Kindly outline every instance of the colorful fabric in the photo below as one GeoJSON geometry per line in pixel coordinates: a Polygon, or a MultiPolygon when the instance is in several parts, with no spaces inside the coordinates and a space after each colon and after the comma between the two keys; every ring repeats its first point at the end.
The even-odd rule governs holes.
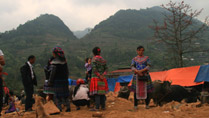
{"type": "Polygon", "coordinates": [[[9,105],[9,109],[5,111],[5,115],[7,113],[15,112],[16,111],[14,102],[10,102],[9,105]]]}
{"type": "Polygon", "coordinates": [[[63,52],[62,48],[58,47],[56,47],[53,49],[53,53],[57,54],[58,56],[64,58],[65,57],[64,54],[64,50],[63,52]]]}
{"type": "Polygon", "coordinates": [[[133,68],[139,70],[146,68],[149,69],[149,66],[147,65],[151,65],[150,60],[148,56],[141,56],[143,57],[136,56],[136,57],[132,59],[132,63],[131,64],[133,70],[133,68]]]}
{"type": "Polygon", "coordinates": [[[48,80],[45,80],[44,86],[44,90],[43,93],[48,94],[55,94],[54,89],[52,86],[48,86],[48,80]]]}
{"type": "Polygon", "coordinates": [[[5,94],[9,94],[9,90],[8,87],[4,87],[4,90],[5,94]]]}
{"type": "Polygon", "coordinates": [[[107,68],[108,70],[106,63],[106,62],[101,56],[97,55],[98,56],[94,56],[92,60],[92,70],[93,74],[92,72],[92,77],[99,77],[101,75],[105,75],[107,72],[107,68]]]}
{"type": "MultiPolygon", "coordinates": [[[[144,56],[140,57],[141,56],[136,56],[136,57],[132,59],[131,66],[134,71],[134,69],[141,70],[147,68],[149,71],[149,66],[151,65],[150,60],[148,56],[144,56]]],[[[145,75],[143,76],[147,76],[148,80],[146,82],[147,92],[152,92],[153,88],[153,86],[151,78],[148,72],[143,74],[145,75]]],[[[136,80],[137,76],[138,75],[134,74],[132,80],[131,90],[134,92],[136,92],[136,88],[137,84],[138,84],[136,80]]],[[[144,86],[143,84],[142,86],[144,86]]]]}
{"type": "Polygon", "coordinates": [[[147,87],[147,82],[145,81],[141,81],[137,79],[136,84],[136,98],[139,99],[146,99],[147,97],[147,90],[146,85],[147,87]]]}
{"type": "MultiPolygon", "coordinates": [[[[149,74],[147,76],[148,80],[146,81],[147,91],[149,93],[153,91],[153,86],[151,78],[149,74]]],[[[136,79],[137,81],[136,76],[137,75],[133,75],[131,89],[131,91],[136,92],[136,87],[137,83],[136,79]]]]}
{"type": "Polygon", "coordinates": [[[104,80],[97,78],[93,78],[91,79],[90,88],[90,95],[96,95],[94,94],[101,95],[105,95],[108,91],[108,86],[106,78],[102,79],[104,80]]]}

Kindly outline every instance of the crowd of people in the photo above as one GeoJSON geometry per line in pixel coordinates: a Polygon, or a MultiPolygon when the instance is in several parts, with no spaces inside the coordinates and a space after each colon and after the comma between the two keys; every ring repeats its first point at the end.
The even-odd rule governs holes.
{"type": "MultiPolygon", "coordinates": [[[[107,80],[105,76],[108,71],[107,63],[105,59],[101,55],[101,50],[99,47],[95,47],[92,51],[94,56],[91,58],[86,58],[85,63],[86,72],[86,76],[85,80],[78,78],[76,87],[74,89],[72,96],[72,102],[76,107],[77,110],[80,110],[80,106],[86,106],[90,108],[91,104],[94,106],[90,109],[92,111],[105,110],[106,93],[108,93],[108,85],[107,80]]],[[[47,96],[47,100],[53,100],[60,111],[63,111],[62,104],[66,106],[66,112],[71,112],[69,96],[70,97],[68,78],[69,76],[69,72],[64,52],[61,47],[55,47],[52,52],[52,56],[49,60],[44,68],[45,74],[44,92],[47,96]]],[[[150,61],[148,56],[144,56],[144,50],[145,50],[143,46],[139,46],[137,49],[137,56],[133,58],[131,64],[131,68],[134,74],[131,89],[134,93],[134,108],[137,109],[137,104],[139,99],[145,99],[146,103],[146,108],[149,108],[150,97],[149,93],[152,92],[153,88],[152,82],[149,73],[150,65],[151,67],[150,61]]],[[[35,102],[33,98],[34,90],[34,86],[38,86],[37,85],[36,75],[33,69],[33,65],[37,59],[34,55],[29,56],[27,61],[20,69],[22,80],[23,85],[26,97],[25,104],[25,111],[33,111],[32,107],[35,102]]],[[[5,65],[4,54],[0,49],[0,110],[0,114],[2,110],[3,100],[3,78],[2,80],[3,66],[5,65]]]]}

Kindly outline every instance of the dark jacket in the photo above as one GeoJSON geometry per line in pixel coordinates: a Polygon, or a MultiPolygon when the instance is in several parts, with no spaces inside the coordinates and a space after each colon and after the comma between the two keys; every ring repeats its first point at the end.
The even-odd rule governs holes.
{"type": "Polygon", "coordinates": [[[66,81],[68,84],[68,74],[69,76],[67,64],[68,63],[60,61],[59,59],[55,58],[52,62],[51,69],[52,67],[50,75],[49,80],[50,83],[54,83],[54,81],[58,80],[58,81],[62,80],[60,81],[66,81]]]}
{"type": "Polygon", "coordinates": [[[32,77],[30,67],[26,61],[25,65],[24,65],[20,68],[22,79],[22,80],[24,87],[33,87],[33,85],[37,86],[37,82],[35,73],[34,72],[33,70],[34,78],[33,80],[32,77]]]}

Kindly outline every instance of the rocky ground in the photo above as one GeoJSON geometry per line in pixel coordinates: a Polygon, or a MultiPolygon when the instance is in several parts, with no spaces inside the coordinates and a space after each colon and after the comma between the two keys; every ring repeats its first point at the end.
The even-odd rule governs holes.
{"type": "MultiPolygon", "coordinates": [[[[208,104],[200,105],[200,102],[192,103],[188,104],[183,102],[181,103],[175,102],[171,102],[162,106],[163,107],[156,107],[151,101],[150,108],[151,109],[145,109],[145,105],[144,104],[140,104],[138,108],[138,110],[134,110],[133,107],[133,93],[128,100],[116,97],[117,95],[113,93],[109,93],[107,96],[106,106],[106,110],[97,112],[93,111],[88,111],[90,110],[86,107],[81,107],[81,110],[77,111],[75,106],[71,104],[71,112],[62,112],[59,114],[54,115],[50,115],[49,118],[91,118],[95,115],[99,115],[103,118],[151,118],[208,118],[209,116],[209,106],[208,104]]],[[[18,116],[16,112],[7,114],[3,114],[2,118],[35,118],[38,116],[35,114],[41,114],[43,113],[38,113],[36,112],[41,112],[43,111],[36,103],[33,108],[36,111],[28,112],[23,113],[24,109],[24,106],[17,103],[17,107],[20,109],[19,114],[20,112],[20,116],[18,116]]],[[[42,118],[40,115],[37,117],[42,118]]],[[[47,116],[42,116],[45,117],[47,116]]]]}

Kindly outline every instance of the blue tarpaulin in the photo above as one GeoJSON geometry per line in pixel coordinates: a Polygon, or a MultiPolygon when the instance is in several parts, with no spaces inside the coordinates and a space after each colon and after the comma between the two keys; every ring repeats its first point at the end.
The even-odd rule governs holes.
{"type": "Polygon", "coordinates": [[[209,65],[203,65],[201,66],[200,67],[200,68],[195,80],[195,82],[209,82],[209,65]]]}
{"type": "Polygon", "coordinates": [[[109,91],[114,91],[115,89],[116,82],[123,83],[130,82],[133,76],[134,75],[128,75],[126,76],[121,76],[117,78],[109,78],[107,79],[109,91]]]}
{"type": "Polygon", "coordinates": [[[116,82],[117,82],[117,78],[110,78],[108,79],[107,79],[109,91],[114,91],[116,82]]]}
{"type": "Polygon", "coordinates": [[[71,80],[73,79],[68,78],[69,85],[76,85],[76,80],[71,80]]]}
{"type": "Polygon", "coordinates": [[[122,76],[118,77],[118,81],[117,82],[121,83],[130,82],[133,76],[134,75],[128,75],[126,76],[122,76]]]}

